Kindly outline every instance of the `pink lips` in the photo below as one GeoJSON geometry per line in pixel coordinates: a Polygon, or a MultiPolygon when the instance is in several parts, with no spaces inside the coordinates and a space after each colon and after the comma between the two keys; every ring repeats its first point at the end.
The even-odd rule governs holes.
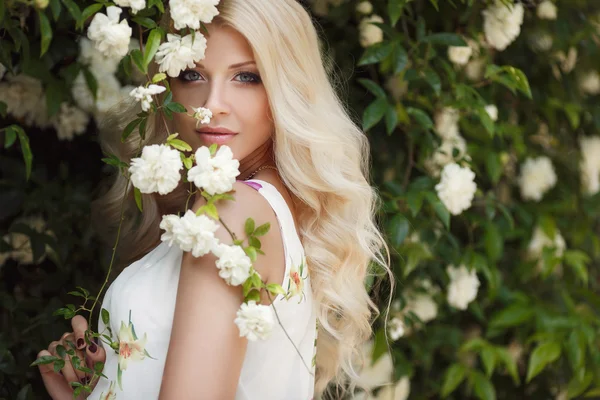
{"type": "Polygon", "coordinates": [[[210,144],[216,143],[217,144],[223,144],[227,142],[233,138],[237,133],[223,127],[204,127],[197,130],[203,142],[210,144]]]}

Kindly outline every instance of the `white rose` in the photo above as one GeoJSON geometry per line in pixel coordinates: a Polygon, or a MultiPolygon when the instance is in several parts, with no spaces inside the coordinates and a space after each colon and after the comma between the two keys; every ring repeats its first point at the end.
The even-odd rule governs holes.
{"type": "Polygon", "coordinates": [[[473,52],[472,48],[468,46],[448,46],[448,56],[451,62],[458,65],[466,65],[473,52]]]}
{"type": "Polygon", "coordinates": [[[406,312],[411,312],[415,314],[424,324],[436,318],[438,314],[438,308],[437,304],[434,299],[430,296],[426,294],[422,293],[416,293],[408,296],[407,304],[404,310],[406,312]]]}
{"type": "Polygon", "coordinates": [[[371,16],[363,18],[359,24],[359,41],[361,46],[366,48],[377,43],[380,43],[383,39],[383,31],[377,26],[372,24],[372,22],[380,23],[384,22],[383,18],[377,15],[371,15],[371,16]]]}
{"type": "Polygon", "coordinates": [[[146,7],[146,0],[114,0],[115,4],[116,4],[121,7],[130,7],[133,15],[134,14],[135,14],[146,7]]]}
{"type": "Polygon", "coordinates": [[[160,145],[156,144],[143,147],[141,157],[133,158],[129,168],[132,184],[139,189],[141,193],[152,193],[157,192],[162,195],[169,193],[177,187],[180,179],[180,170],[184,167],[179,152],[166,145],[160,145]]]}
{"type": "Polygon", "coordinates": [[[90,70],[97,80],[101,80],[104,76],[116,73],[120,61],[120,57],[107,57],[96,49],[92,41],[85,37],[80,37],[78,42],[79,44],[79,52],[78,61],[83,64],[87,65],[90,70]]]}
{"type": "Polygon", "coordinates": [[[537,7],[536,11],[538,18],[542,19],[553,20],[557,19],[557,7],[549,0],[543,0],[537,7]]]}
{"type": "Polygon", "coordinates": [[[7,112],[12,115],[17,119],[24,119],[27,125],[32,126],[37,126],[41,128],[46,128],[50,126],[50,121],[47,114],[46,98],[41,81],[33,77],[23,74],[17,75],[8,75],[6,82],[0,83],[0,101],[5,102],[7,112]]]}
{"type": "Polygon", "coordinates": [[[476,299],[480,282],[475,271],[473,270],[469,271],[463,264],[457,268],[450,264],[447,268],[447,272],[450,277],[451,281],[448,288],[447,300],[450,305],[461,310],[466,310],[469,303],[476,299]]]}
{"type": "Polygon", "coordinates": [[[493,121],[497,121],[498,117],[498,109],[496,105],[492,104],[485,106],[485,109],[488,114],[493,121]]]}
{"type": "Polygon", "coordinates": [[[125,18],[119,23],[119,17],[122,12],[121,8],[115,6],[111,6],[106,9],[106,14],[96,13],[88,29],[88,38],[94,42],[96,49],[108,57],[113,58],[121,58],[125,56],[129,50],[129,46],[132,30],[125,18]]]}
{"type": "Polygon", "coordinates": [[[183,217],[181,217],[179,223],[172,224],[172,234],[175,238],[174,240],[183,251],[187,252],[191,251],[194,257],[200,257],[210,252],[214,247],[218,245],[218,239],[213,235],[220,226],[210,218],[205,215],[197,215],[191,210],[187,210],[183,217]]]}
{"type": "Polygon", "coordinates": [[[460,167],[457,163],[452,163],[445,166],[441,175],[441,181],[435,187],[439,198],[449,211],[454,215],[459,215],[465,210],[471,207],[473,197],[477,189],[477,187],[474,181],[475,176],[474,172],[467,167],[460,167]]]}
{"type": "Polygon", "coordinates": [[[171,12],[171,17],[174,22],[174,27],[177,29],[183,29],[187,27],[196,30],[200,28],[200,22],[206,23],[210,23],[215,16],[219,14],[219,13],[216,7],[219,3],[219,0],[170,0],[169,4],[171,12]]]}
{"type": "Polygon", "coordinates": [[[563,254],[566,248],[566,243],[562,235],[558,230],[555,232],[554,239],[551,239],[540,226],[536,226],[533,233],[530,243],[529,243],[527,252],[530,257],[540,259],[542,258],[543,249],[546,247],[555,247],[556,257],[562,257],[563,254]]]}
{"type": "Polygon", "coordinates": [[[369,14],[373,11],[373,7],[371,3],[368,1],[362,1],[357,5],[356,10],[357,12],[365,15],[369,14]]]}
{"type": "Polygon", "coordinates": [[[60,140],[67,140],[71,141],[75,136],[84,133],[90,118],[89,114],[78,108],[67,103],[62,103],[59,112],[52,120],[54,127],[57,131],[57,135],[60,140]]]}
{"type": "Polygon", "coordinates": [[[374,400],[407,400],[410,394],[410,381],[408,376],[404,376],[394,385],[388,385],[383,387],[377,394],[374,400]]]}
{"type": "Polygon", "coordinates": [[[197,61],[204,60],[207,41],[205,37],[198,31],[193,34],[189,34],[183,37],[175,34],[167,34],[167,42],[164,42],[160,45],[156,54],[156,61],[159,65],[159,72],[165,72],[171,77],[178,77],[179,73],[187,68],[193,68],[197,61]]]}
{"type": "Polygon", "coordinates": [[[176,215],[170,214],[171,215],[166,215],[162,217],[161,222],[159,228],[165,231],[161,236],[161,241],[168,242],[168,246],[171,247],[173,243],[177,241],[177,237],[174,231],[175,227],[180,223],[180,217],[176,215]]]}
{"type": "Polygon", "coordinates": [[[445,107],[439,111],[434,115],[436,133],[441,137],[445,139],[451,139],[457,137],[459,134],[459,128],[458,123],[460,116],[459,111],[451,107],[445,107]]]}
{"type": "Polygon", "coordinates": [[[153,100],[152,96],[159,94],[165,91],[166,87],[159,85],[154,84],[150,84],[148,87],[140,86],[132,90],[129,95],[138,101],[141,101],[141,106],[143,111],[147,111],[150,110],[153,100]]]}
{"type": "Polygon", "coordinates": [[[483,78],[485,70],[486,63],[484,58],[477,58],[479,59],[472,60],[467,63],[464,70],[466,77],[472,81],[477,81],[483,78]]]}
{"type": "Polygon", "coordinates": [[[593,136],[589,137],[581,137],[579,142],[582,155],[580,163],[581,177],[582,185],[585,193],[589,195],[594,195],[600,191],[600,136],[593,136]]]}
{"type": "Polygon", "coordinates": [[[520,33],[524,15],[524,7],[520,2],[513,5],[504,5],[501,0],[495,0],[495,2],[482,12],[484,19],[484,31],[486,40],[490,45],[498,50],[502,51],[518,37],[520,33]]]}
{"type": "Polygon", "coordinates": [[[395,341],[396,340],[403,336],[405,332],[405,328],[404,323],[401,319],[397,317],[393,317],[389,322],[388,326],[389,334],[391,339],[395,341]]]}
{"type": "Polygon", "coordinates": [[[466,146],[466,142],[462,136],[458,135],[449,139],[444,139],[438,149],[434,153],[430,159],[426,160],[426,167],[434,177],[439,177],[442,168],[451,163],[464,157],[469,159],[469,157],[466,153],[467,148],[466,146]],[[454,150],[457,150],[457,156],[453,156],[454,150]]]}
{"type": "Polygon", "coordinates": [[[192,107],[193,111],[194,111],[193,118],[197,120],[196,126],[198,127],[199,124],[209,124],[210,120],[212,119],[213,115],[211,110],[203,107],[192,107]]]}
{"type": "Polygon", "coordinates": [[[550,159],[544,155],[536,158],[527,158],[521,169],[521,174],[518,179],[518,183],[520,186],[522,198],[526,200],[533,200],[539,202],[547,191],[554,187],[557,181],[557,177],[550,159]]]}
{"type": "Polygon", "coordinates": [[[236,178],[239,174],[239,161],[234,159],[230,148],[223,144],[212,158],[208,147],[203,146],[197,149],[195,156],[196,166],[192,167],[188,172],[188,181],[192,182],[199,188],[201,188],[211,195],[225,193],[231,191],[235,182],[236,178]]]}
{"type": "Polygon", "coordinates": [[[356,356],[353,360],[353,365],[359,376],[356,383],[361,387],[363,387],[369,391],[386,384],[391,384],[392,375],[394,368],[390,354],[386,352],[378,358],[376,362],[372,364],[372,351],[374,344],[373,340],[371,339],[361,345],[361,357],[356,356]],[[360,361],[364,359],[364,364],[360,361]]]}
{"type": "Polygon", "coordinates": [[[600,93],[600,77],[597,71],[591,70],[583,74],[579,79],[579,86],[582,91],[586,93],[591,95],[595,95],[600,93]]]}
{"type": "Polygon", "coordinates": [[[245,337],[250,341],[255,341],[259,339],[264,340],[268,339],[272,332],[275,322],[270,306],[257,304],[252,300],[247,303],[243,303],[237,312],[237,316],[234,321],[240,331],[240,337],[245,337]]]}
{"type": "Polygon", "coordinates": [[[216,263],[216,266],[219,270],[219,276],[225,280],[228,285],[235,286],[242,284],[249,278],[252,262],[241,247],[237,245],[230,246],[225,244],[220,244],[212,249],[213,254],[219,258],[216,263]]]}

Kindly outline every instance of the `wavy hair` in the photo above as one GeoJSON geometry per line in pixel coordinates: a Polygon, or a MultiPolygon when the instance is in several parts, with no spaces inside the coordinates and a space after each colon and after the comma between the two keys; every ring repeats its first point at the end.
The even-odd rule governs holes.
{"type": "MultiPolygon", "coordinates": [[[[331,73],[333,62],[325,53],[311,17],[296,0],[222,0],[218,7],[220,13],[213,22],[229,26],[243,35],[251,46],[269,101],[275,126],[274,147],[275,159],[282,181],[293,194],[298,215],[299,229],[307,260],[317,312],[318,328],[315,387],[316,395],[326,397],[336,391],[335,399],[359,386],[355,366],[365,364],[361,349],[363,344],[373,336],[372,321],[381,314],[365,287],[365,280],[375,265],[388,275],[392,293],[394,288],[394,278],[390,266],[389,248],[377,226],[376,215],[380,202],[377,192],[369,183],[370,159],[370,145],[364,133],[352,120],[335,91],[341,85],[331,73]]],[[[159,242],[159,223],[163,213],[182,211],[186,194],[183,185],[167,196],[143,195],[144,213],[136,213],[133,195],[129,195],[125,208],[129,214],[121,235],[126,231],[125,262],[139,258],[159,242]]],[[[126,178],[119,175],[105,195],[96,204],[105,216],[100,219],[103,226],[112,221],[112,234],[120,216],[120,200],[125,188],[126,178]]],[[[132,138],[123,143],[113,135],[112,139],[100,137],[103,149],[117,155],[128,162],[140,146],[140,140],[132,138]]],[[[167,133],[159,119],[149,121],[146,137],[142,145],[164,141],[167,133]]],[[[121,113],[128,118],[114,117],[110,124],[123,124],[133,119],[131,110],[121,113]]]]}

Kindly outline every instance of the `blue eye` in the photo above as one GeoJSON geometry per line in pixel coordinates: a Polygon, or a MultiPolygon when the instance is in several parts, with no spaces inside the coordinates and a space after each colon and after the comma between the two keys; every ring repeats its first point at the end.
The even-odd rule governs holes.
{"type": "Polygon", "coordinates": [[[185,70],[184,72],[183,70],[177,78],[183,81],[194,81],[198,80],[201,75],[196,71],[194,70],[185,70]]]}
{"type": "Polygon", "coordinates": [[[261,80],[259,76],[253,73],[245,71],[244,71],[237,74],[236,77],[246,77],[246,79],[241,79],[240,82],[244,84],[257,84],[261,82],[261,80]]]}

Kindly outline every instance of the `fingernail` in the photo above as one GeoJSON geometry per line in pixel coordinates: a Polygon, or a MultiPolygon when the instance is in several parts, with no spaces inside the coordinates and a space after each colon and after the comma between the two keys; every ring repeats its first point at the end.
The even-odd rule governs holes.
{"type": "Polygon", "coordinates": [[[78,348],[82,348],[85,344],[85,342],[83,338],[79,338],[77,341],[77,346],[78,348]]]}
{"type": "Polygon", "coordinates": [[[95,353],[97,351],[97,347],[95,343],[91,343],[93,344],[90,344],[88,348],[89,348],[90,352],[95,353]]]}

